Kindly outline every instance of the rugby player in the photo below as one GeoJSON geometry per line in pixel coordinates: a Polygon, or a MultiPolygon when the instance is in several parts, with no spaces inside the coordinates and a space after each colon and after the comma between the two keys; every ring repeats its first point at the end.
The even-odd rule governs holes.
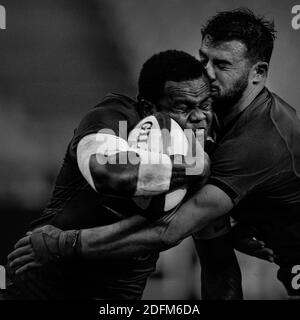
{"type": "Polygon", "coordinates": [[[190,162],[179,164],[166,155],[163,162],[152,168],[150,164],[133,163],[120,164],[100,163],[96,157],[129,157],[132,152],[139,158],[144,156],[128,148],[127,135],[143,117],[161,111],[166,113],[184,129],[204,129],[206,135],[212,121],[211,101],[208,81],[204,75],[204,69],[199,61],[185,52],[170,50],[152,56],[143,66],[138,80],[138,102],[123,95],[115,94],[108,95],[94,108],[87,113],[79,124],[67,149],[63,164],[57,179],[51,200],[40,218],[32,222],[32,230],[40,230],[31,234],[31,242],[41,254],[38,267],[17,275],[8,267],[12,281],[5,294],[14,299],[63,299],[86,298],[109,299],[140,299],[148,276],[154,271],[159,251],[113,259],[84,259],[80,254],[80,232],[75,230],[107,225],[121,220],[125,217],[137,216],[132,228],[130,219],[123,224],[125,233],[134,231],[139,227],[146,225],[159,218],[161,213],[142,209],[131,198],[135,196],[154,195],[169,191],[178,186],[194,183],[200,186],[207,180],[209,169],[209,160],[207,156],[195,175],[186,175],[186,169],[195,165],[190,162]],[[66,232],[58,239],[60,230],[71,230],[66,232]],[[115,151],[111,156],[108,151],[115,151]],[[118,149],[110,150],[111,146],[118,149]]]}
{"type": "MultiPolygon", "coordinates": [[[[207,183],[169,219],[143,228],[135,233],[122,233],[125,223],[134,224],[133,220],[125,220],[110,226],[81,230],[80,235],[80,256],[85,257],[103,259],[109,257],[119,257],[165,249],[178,243],[187,236],[200,231],[216,219],[229,214],[245,226],[250,226],[256,232],[252,235],[263,240],[266,245],[271,248],[276,256],[275,262],[279,265],[278,278],[282,282],[290,296],[299,296],[299,288],[293,284],[294,270],[300,263],[300,222],[299,218],[300,204],[300,122],[294,109],[265,87],[275,36],[274,24],[246,9],[239,9],[231,11],[222,12],[211,18],[202,30],[202,42],[200,50],[200,58],[209,78],[219,124],[216,146],[211,156],[212,164],[210,177],[207,183]],[[112,234],[116,235],[113,241],[106,241],[112,238],[112,234]]],[[[228,250],[218,250],[218,246],[225,235],[218,238],[202,240],[196,235],[200,255],[206,252],[210,261],[216,261],[207,268],[202,266],[202,278],[209,289],[208,297],[219,297],[219,291],[225,285],[235,287],[239,279],[238,270],[234,265],[235,261],[232,247],[228,241],[228,250]],[[222,271],[232,268],[231,278],[222,271]]],[[[28,244],[30,237],[25,237],[18,244],[19,250],[28,244]]]]}

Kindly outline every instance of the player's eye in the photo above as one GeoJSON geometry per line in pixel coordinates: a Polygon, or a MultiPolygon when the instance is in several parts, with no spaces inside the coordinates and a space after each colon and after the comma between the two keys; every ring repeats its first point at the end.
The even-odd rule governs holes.
{"type": "Polygon", "coordinates": [[[212,108],[212,100],[210,96],[208,99],[207,98],[204,102],[203,101],[199,107],[202,110],[206,110],[204,111],[211,110],[212,108]]]}
{"type": "Polygon", "coordinates": [[[173,111],[176,112],[184,113],[185,112],[188,110],[188,106],[183,104],[178,105],[174,106],[173,111]]]}
{"type": "Polygon", "coordinates": [[[215,65],[218,69],[223,70],[227,70],[229,66],[229,64],[224,62],[218,62],[216,63],[215,64],[215,65]]]}
{"type": "Polygon", "coordinates": [[[211,107],[211,102],[206,102],[202,104],[201,103],[200,109],[205,110],[210,110],[212,106],[211,107]]]}

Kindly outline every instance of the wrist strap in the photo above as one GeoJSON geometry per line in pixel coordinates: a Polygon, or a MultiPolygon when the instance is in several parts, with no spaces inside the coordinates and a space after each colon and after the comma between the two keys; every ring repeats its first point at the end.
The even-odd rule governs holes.
{"type": "Polygon", "coordinates": [[[81,255],[81,230],[70,230],[72,231],[67,231],[61,232],[59,239],[59,248],[60,256],[63,257],[76,257],[81,255]]]}

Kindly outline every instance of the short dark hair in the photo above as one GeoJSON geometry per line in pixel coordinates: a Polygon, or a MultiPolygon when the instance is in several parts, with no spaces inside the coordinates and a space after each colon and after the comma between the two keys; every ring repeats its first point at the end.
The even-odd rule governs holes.
{"type": "Polygon", "coordinates": [[[270,61],[276,36],[276,32],[274,28],[274,21],[268,21],[262,16],[257,15],[247,8],[239,8],[234,10],[221,12],[218,13],[210,19],[202,29],[202,38],[209,35],[214,43],[235,40],[241,41],[247,47],[247,56],[253,64],[254,63],[260,61],[269,63],[270,61]]]}
{"type": "Polygon", "coordinates": [[[197,79],[203,75],[204,71],[202,64],[194,57],[186,52],[175,50],[167,50],[154,55],[144,63],[140,72],[138,83],[138,97],[139,99],[143,98],[155,104],[163,95],[166,81],[175,81],[177,82],[197,79]]]}

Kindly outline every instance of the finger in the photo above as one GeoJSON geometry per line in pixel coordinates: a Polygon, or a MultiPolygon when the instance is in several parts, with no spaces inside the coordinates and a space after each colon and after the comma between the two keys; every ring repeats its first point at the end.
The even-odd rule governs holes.
{"type": "Polygon", "coordinates": [[[245,240],[243,241],[247,247],[251,250],[256,251],[254,250],[259,250],[265,247],[265,243],[262,241],[258,240],[255,238],[251,238],[247,239],[243,239],[245,240]]]}
{"type": "Polygon", "coordinates": [[[36,268],[41,266],[43,265],[39,263],[34,261],[35,262],[30,262],[23,266],[17,269],[15,273],[17,274],[21,274],[21,273],[33,268],[36,268]]]}
{"type": "Polygon", "coordinates": [[[273,250],[268,248],[264,248],[266,249],[261,250],[260,256],[261,254],[262,259],[265,259],[271,262],[274,262],[275,260],[275,256],[273,250]]]}
{"type": "Polygon", "coordinates": [[[268,248],[264,248],[264,249],[256,251],[253,255],[261,259],[266,260],[270,262],[274,262],[275,259],[273,250],[268,248]]]}
{"type": "Polygon", "coordinates": [[[19,267],[24,265],[28,263],[29,262],[33,262],[34,260],[34,256],[31,254],[27,254],[29,255],[24,255],[18,258],[17,258],[10,262],[9,267],[13,269],[19,268],[19,267]]]}
{"type": "Polygon", "coordinates": [[[261,248],[264,248],[265,247],[265,243],[263,241],[259,240],[257,240],[258,244],[258,246],[259,244],[261,248]]]}
{"type": "Polygon", "coordinates": [[[28,246],[21,247],[16,249],[9,254],[7,258],[9,262],[23,255],[29,254],[34,252],[33,251],[31,245],[26,245],[28,246]]]}
{"type": "Polygon", "coordinates": [[[274,256],[274,251],[272,249],[268,248],[264,248],[261,250],[262,254],[263,254],[267,256],[267,255],[272,256],[274,256]]]}
{"type": "Polygon", "coordinates": [[[14,246],[14,248],[17,248],[31,244],[30,243],[30,237],[28,236],[26,236],[24,237],[17,241],[17,242],[14,246]]]}
{"type": "Polygon", "coordinates": [[[261,241],[254,240],[251,238],[243,238],[245,239],[240,239],[236,241],[235,246],[238,250],[244,252],[248,254],[251,254],[263,248],[264,247],[264,243],[261,241]]]}

